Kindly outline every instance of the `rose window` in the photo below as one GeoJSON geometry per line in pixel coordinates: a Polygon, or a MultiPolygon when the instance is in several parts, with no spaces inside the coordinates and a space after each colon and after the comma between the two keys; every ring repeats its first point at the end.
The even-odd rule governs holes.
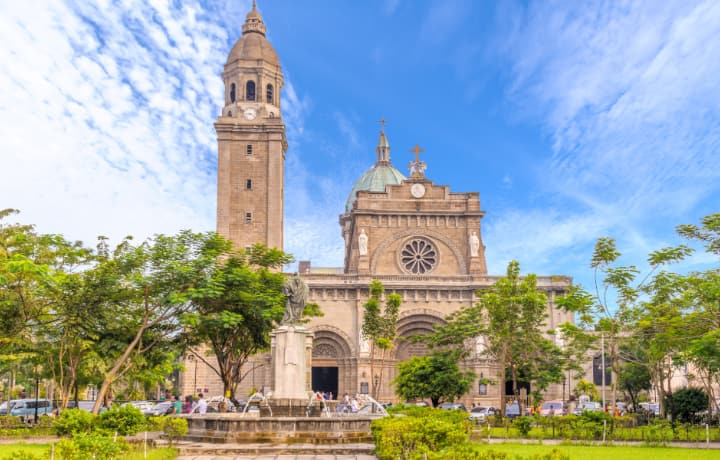
{"type": "Polygon", "coordinates": [[[423,274],[432,271],[437,262],[437,251],[431,243],[423,239],[414,239],[407,243],[400,253],[400,260],[405,270],[410,273],[415,274],[423,274]]]}

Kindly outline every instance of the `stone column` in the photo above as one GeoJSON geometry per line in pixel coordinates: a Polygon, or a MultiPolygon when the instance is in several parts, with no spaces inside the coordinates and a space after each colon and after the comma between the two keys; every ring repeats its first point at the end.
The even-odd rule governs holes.
{"type": "Polygon", "coordinates": [[[271,333],[272,345],[272,364],[274,385],[272,399],[306,399],[309,386],[309,376],[308,353],[312,348],[312,342],[314,335],[311,331],[300,325],[286,325],[278,328],[271,333]]]}

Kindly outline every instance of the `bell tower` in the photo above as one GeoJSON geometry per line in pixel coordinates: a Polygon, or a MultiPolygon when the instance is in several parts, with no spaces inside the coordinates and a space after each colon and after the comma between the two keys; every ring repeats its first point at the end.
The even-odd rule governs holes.
{"type": "Polygon", "coordinates": [[[256,243],[263,243],[270,247],[283,248],[284,155],[287,149],[286,134],[281,112],[281,91],[283,84],[283,75],[277,54],[265,36],[266,27],[254,1],[252,10],[247,14],[240,39],[235,43],[230,52],[222,74],[225,88],[225,99],[222,112],[214,125],[217,133],[218,145],[217,232],[232,241],[237,248],[243,248],[256,243]]]}

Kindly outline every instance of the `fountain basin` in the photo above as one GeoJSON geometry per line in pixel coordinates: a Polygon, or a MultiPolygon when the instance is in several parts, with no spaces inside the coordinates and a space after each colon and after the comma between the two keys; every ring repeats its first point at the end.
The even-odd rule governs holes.
{"type": "Polygon", "coordinates": [[[269,417],[237,413],[212,413],[214,414],[191,415],[185,416],[188,422],[189,432],[183,439],[190,441],[216,443],[235,443],[239,444],[250,443],[290,444],[296,443],[327,444],[362,443],[371,442],[370,424],[375,417],[369,416],[284,417],[280,416],[269,417]]]}

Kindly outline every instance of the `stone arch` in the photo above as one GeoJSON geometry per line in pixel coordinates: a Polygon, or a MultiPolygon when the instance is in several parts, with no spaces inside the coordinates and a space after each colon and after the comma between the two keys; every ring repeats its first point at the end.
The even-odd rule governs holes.
{"type": "Polygon", "coordinates": [[[421,308],[423,309],[414,309],[405,311],[400,314],[397,326],[397,338],[393,349],[392,358],[400,361],[408,359],[412,356],[417,356],[424,355],[426,352],[424,345],[412,343],[406,339],[413,336],[432,332],[435,325],[442,325],[446,323],[443,317],[443,314],[436,310],[421,308]]]}
{"type": "Polygon", "coordinates": [[[458,262],[458,273],[463,274],[467,273],[467,263],[464,254],[454,241],[441,233],[430,229],[422,228],[413,228],[395,233],[382,241],[372,252],[370,260],[370,273],[377,273],[377,264],[380,257],[386,250],[389,245],[399,240],[407,238],[411,236],[419,236],[437,240],[447,246],[455,257],[458,262]]]}
{"type": "Polygon", "coordinates": [[[326,324],[321,324],[311,328],[315,335],[312,353],[312,372],[314,376],[316,370],[323,371],[315,368],[334,368],[337,376],[337,386],[335,391],[335,395],[356,392],[357,371],[355,362],[356,354],[356,348],[349,335],[337,327],[326,324]]]}
{"type": "Polygon", "coordinates": [[[341,359],[352,358],[356,356],[356,350],[352,341],[348,334],[337,327],[325,324],[321,324],[311,328],[315,335],[313,346],[313,356],[315,356],[315,348],[321,345],[327,351],[329,346],[335,350],[335,354],[334,358],[341,359]]]}

